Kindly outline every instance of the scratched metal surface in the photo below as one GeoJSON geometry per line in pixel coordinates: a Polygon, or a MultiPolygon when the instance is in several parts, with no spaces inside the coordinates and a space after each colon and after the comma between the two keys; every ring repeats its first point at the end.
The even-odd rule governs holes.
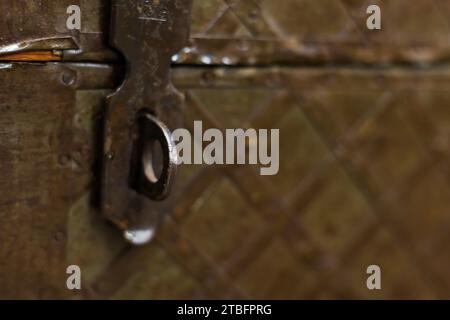
{"type": "MultiPolygon", "coordinates": [[[[357,26],[363,22],[360,9],[366,1],[243,1],[195,0],[194,4],[192,45],[180,54],[178,63],[219,64],[212,66],[177,66],[173,72],[174,84],[186,94],[185,123],[188,128],[196,118],[219,127],[277,127],[281,129],[281,173],[273,178],[259,176],[253,168],[182,166],[172,202],[168,206],[170,217],[152,245],[138,248],[128,246],[113,227],[102,219],[98,208],[99,137],[105,98],[119,83],[123,73],[114,55],[105,54],[101,40],[95,50],[61,51],[66,60],[95,60],[98,64],[41,63],[37,64],[0,64],[0,192],[0,298],[114,298],[137,299],[186,298],[449,298],[450,286],[449,267],[450,189],[450,129],[450,70],[444,62],[448,57],[448,1],[391,1],[386,5],[385,32],[368,35],[357,26]],[[79,294],[65,290],[65,266],[79,264],[83,271],[83,289],[79,294]],[[383,267],[383,291],[367,291],[365,268],[373,262],[383,267]],[[367,68],[360,62],[383,63],[382,67],[367,68]],[[260,68],[250,65],[278,63],[278,67],[260,68]],[[241,64],[240,68],[225,68],[228,63],[241,64]],[[303,20],[289,12],[301,12],[303,20]],[[399,64],[413,61],[421,66],[399,64]],[[72,85],[61,80],[76,79],[72,85]]],[[[17,2],[7,0],[0,3],[0,14],[15,14],[14,23],[0,19],[1,49],[17,39],[55,37],[52,19],[35,25],[29,18],[31,13],[61,12],[64,1],[17,2]],[[30,4],[19,14],[20,4],[30,4]]],[[[98,18],[105,10],[89,10],[83,38],[106,30],[98,18]]],[[[45,49],[61,47],[60,39],[33,48],[45,49]]],[[[82,6],[104,7],[104,1],[85,1],[82,6]]]]}
{"type": "MultiPolygon", "coordinates": [[[[119,82],[109,66],[81,66],[54,64],[0,64],[0,108],[1,112],[0,147],[1,196],[0,205],[0,298],[25,298],[30,299],[60,297],[67,297],[67,291],[64,287],[67,249],[67,239],[71,208],[95,181],[92,175],[96,167],[98,144],[98,127],[106,92],[101,90],[115,87],[119,82]],[[62,79],[74,79],[74,85],[68,85],[62,79]]],[[[92,196],[92,206],[96,203],[92,196]]]]}

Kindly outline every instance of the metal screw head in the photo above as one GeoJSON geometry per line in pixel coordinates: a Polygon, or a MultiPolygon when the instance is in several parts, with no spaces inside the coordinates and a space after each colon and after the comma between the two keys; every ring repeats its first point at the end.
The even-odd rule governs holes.
{"type": "Polygon", "coordinates": [[[76,75],[74,73],[68,72],[64,72],[62,75],[61,79],[64,85],[71,86],[75,84],[76,82],[76,75]]]}

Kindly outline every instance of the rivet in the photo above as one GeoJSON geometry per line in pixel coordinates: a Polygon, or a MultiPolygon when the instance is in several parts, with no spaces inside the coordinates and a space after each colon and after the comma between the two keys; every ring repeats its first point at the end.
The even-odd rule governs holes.
{"type": "Polygon", "coordinates": [[[62,76],[62,81],[65,85],[70,86],[74,85],[76,81],[76,77],[75,74],[67,72],[64,72],[62,76]]]}

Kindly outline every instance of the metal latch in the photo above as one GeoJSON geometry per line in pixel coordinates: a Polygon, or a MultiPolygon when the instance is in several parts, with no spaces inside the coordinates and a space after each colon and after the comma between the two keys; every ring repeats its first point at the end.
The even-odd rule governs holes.
{"type": "Polygon", "coordinates": [[[126,239],[135,244],[144,244],[152,239],[165,211],[164,200],[169,194],[176,170],[176,153],[170,132],[181,125],[181,111],[182,97],[173,87],[170,80],[171,57],[185,45],[189,36],[191,0],[112,0],[111,45],[121,52],[125,58],[127,69],[125,80],[118,90],[108,98],[108,104],[105,116],[104,151],[104,168],[102,182],[102,208],[104,216],[124,231],[126,239]]]}

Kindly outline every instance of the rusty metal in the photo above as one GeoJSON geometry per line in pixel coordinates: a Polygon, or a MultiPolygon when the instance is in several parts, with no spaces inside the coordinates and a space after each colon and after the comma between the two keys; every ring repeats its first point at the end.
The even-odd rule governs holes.
{"type": "Polygon", "coordinates": [[[104,215],[125,231],[125,238],[138,245],[150,240],[161,219],[162,212],[157,209],[154,201],[165,199],[172,181],[174,169],[171,153],[172,146],[167,132],[160,123],[164,122],[171,128],[180,126],[179,117],[182,98],[174,89],[170,81],[170,73],[171,57],[188,41],[191,1],[180,1],[174,0],[156,1],[142,0],[138,1],[116,0],[112,2],[112,45],[124,55],[127,65],[127,75],[123,84],[115,94],[110,97],[105,119],[104,171],[102,197],[104,215]],[[140,150],[147,139],[157,139],[164,149],[164,168],[158,182],[147,181],[144,165],[140,165],[144,151],[140,150]],[[146,128],[142,130],[142,118],[145,123],[146,128]]]}
{"type": "Polygon", "coordinates": [[[9,55],[0,55],[0,61],[18,62],[22,61],[26,62],[27,61],[45,61],[43,62],[52,61],[61,61],[61,56],[60,52],[56,51],[40,51],[22,52],[16,53],[9,55]]]}

